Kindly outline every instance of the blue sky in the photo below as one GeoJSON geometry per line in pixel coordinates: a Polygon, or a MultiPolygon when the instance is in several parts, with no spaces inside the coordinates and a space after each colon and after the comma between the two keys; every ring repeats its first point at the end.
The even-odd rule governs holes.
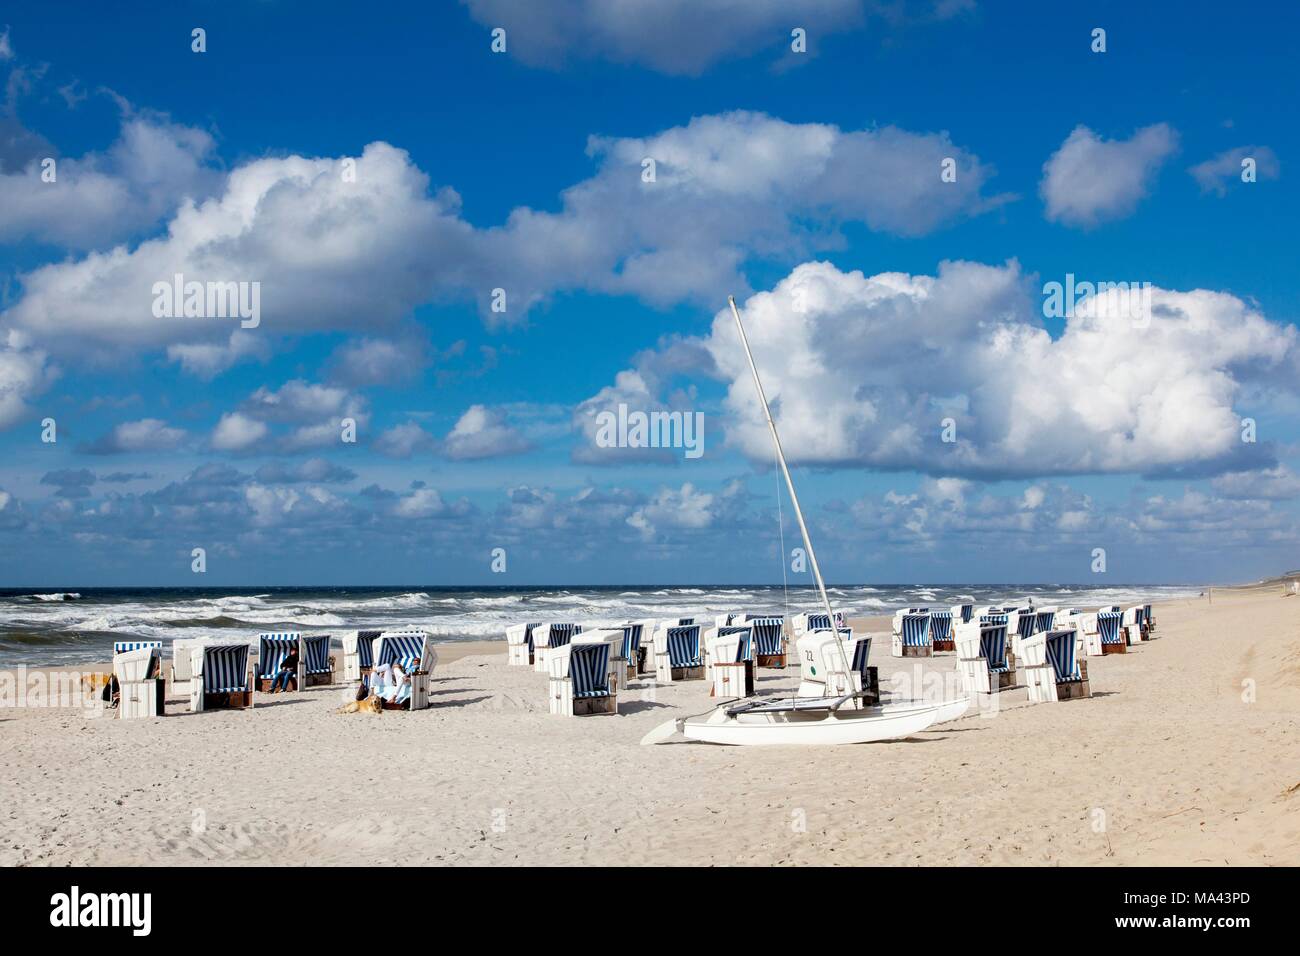
{"type": "Polygon", "coordinates": [[[728,292],[741,301],[829,579],[840,581],[1093,581],[1096,548],[1113,582],[1239,581],[1297,565],[1295,195],[1290,187],[1297,100],[1289,43],[1298,17],[1271,4],[1076,4],[758,0],[727,18],[718,2],[387,4],[370,9],[238,1],[227,3],[29,5],[0,16],[5,102],[0,127],[0,581],[7,585],[179,584],[760,582],[781,579],[771,454],[723,309],[728,292]],[[179,270],[190,280],[260,283],[261,321],[152,315],[152,285],[179,270]],[[703,415],[704,454],[600,446],[594,422],[616,407],[703,415]],[[1066,278],[1150,284],[1147,310],[1137,317],[1045,316],[1043,286],[1066,278]],[[793,28],[807,30],[807,53],[791,51],[793,28]],[[190,570],[196,547],[208,552],[204,576],[190,570]],[[505,29],[506,52],[491,51],[493,28],[505,29]],[[206,52],[191,50],[193,28],[206,30],[206,52]],[[356,442],[341,441],[343,418],[356,421],[356,442]],[[494,288],[506,291],[505,313],[490,310],[494,288]]]}

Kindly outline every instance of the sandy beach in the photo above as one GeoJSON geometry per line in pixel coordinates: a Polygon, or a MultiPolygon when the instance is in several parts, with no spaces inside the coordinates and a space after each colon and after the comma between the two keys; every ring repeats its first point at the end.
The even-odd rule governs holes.
{"type": "MultiPolygon", "coordinates": [[[[1093,698],[1035,706],[1022,688],[1000,695],[996,712],[977,712],[904,741],[839,748],[730,748],[688,743],[641,747],[639,737],[664,720],[710,709],[705,683],[635,684],[621,693],[619,717],[558,718],[547,713],[544,676],[505,663],[504,642],[444,645],[425,712],[339,716],[333,710],[349,692],[340,686],[258,699],[254,710],[190,714],[174,699],[166,717],[145,720],[87,719],[79,709],[27,708],[0,710],[0,757],[4,764],[0,864],[747,864],[1102,864],[1191,865],[1300,864],[1300,599],[1270,586],[1157,605],[1158,638],[1120,655],[1088,659],[1093,698]]],[[[882,639],[872,652],[884,685],[919,662],[893,659],[882,639]]],[[[759,671],[763,693],[793,685],[793,671],[759,671]]],[[[920,661],[923,674],[953,677],[953,654],[920,661]]],[[[858,629],[887,630],[884,619],[854,622],[858,629]]]]}

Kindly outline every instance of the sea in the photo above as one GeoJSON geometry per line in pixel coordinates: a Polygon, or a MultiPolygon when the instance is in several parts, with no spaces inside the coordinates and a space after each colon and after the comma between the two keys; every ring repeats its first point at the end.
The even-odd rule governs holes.
{"type": "MultiPolygon", "coordinates": [[[[109,661],[115,640],[148,639],[164,641],[168,656],[172,639],[208,637],[257,643],[258,633],[287,630],[332,635],[337,645],[345,632],[363,628],[420,627],[441,641],[503,640],[508,624],[529,621],[615,622],[630,619],[689,616],[708,617],[730,611],[790,613],[816,609],[819,603],[813,587],[762,586],[693,586],[493,587],[337,587],[0,589],[0,667],[83,664],[109,661]]],[[[827,588],[833,605],[853,617],[891,614],[900,607],[962,603],[1099,606],[1192,597],[1202,593],[1202,586],[1044,585],[879,585],[867,586],[842,585],[827,588]]]]}

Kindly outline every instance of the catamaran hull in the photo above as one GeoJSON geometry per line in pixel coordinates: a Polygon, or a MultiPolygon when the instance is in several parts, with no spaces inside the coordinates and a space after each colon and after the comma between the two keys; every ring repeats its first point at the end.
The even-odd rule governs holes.
{"type": "Polygon", "coordinates": [[[884,705],[860,710],[760,713],[729,716],[721,709],[706,717],[689,718],[682,722],[681,731],[687,738],[703,742],[726,745],[844,745],[903,738],[924,730],[942,716],[943,706],[884,705]]]}

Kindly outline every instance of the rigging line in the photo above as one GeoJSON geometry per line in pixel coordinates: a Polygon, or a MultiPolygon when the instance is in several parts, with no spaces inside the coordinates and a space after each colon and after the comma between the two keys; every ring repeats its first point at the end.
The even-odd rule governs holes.
{"type": "Polygon", "coordinates": [[[781,565],[783,578],[784,616],[782,627],[782,634],[785,635],[789,614],[788,582],[786,564],[786,550],[784,544],[784,527],[781,500],[781,475],[778,462],[778,466],[774,468],[774,476],[776,484],[776,497],[778,512],[778,523],[780,544],[779,559],[781,565]]]}

